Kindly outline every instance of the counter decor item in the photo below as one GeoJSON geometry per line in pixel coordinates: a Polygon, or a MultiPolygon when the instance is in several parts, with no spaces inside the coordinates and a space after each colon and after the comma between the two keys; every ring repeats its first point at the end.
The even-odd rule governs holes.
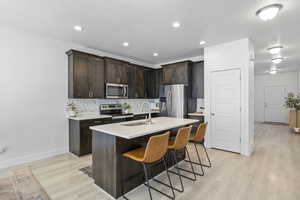
{"type": "Polygon", "coordinates": [[[66,105],[66,110],[68,117],[76,117],[77,114],[76,109],[76,105],[72,102],[68,102],[66,105]]]}
{"type": "Polygon", "coordinates": [[[127,112],[128,114],[131,107],[129,104],[125,103],[122,105],[123,113],[127,114],[127,112]]]}
{"type": "Polygon", "coordinates": [[[298,115],[300,114],[299,109],[300,111],[300,94],[296,95],[292,93],[288,93],[288,95],[285,99],[285,107],[291,109],[289,112],[289,125],[291,129],[292,127],[295,133],[300,133],[300,126],[299,128],[300,123],[299,121],[300,119],[298,115]]]}

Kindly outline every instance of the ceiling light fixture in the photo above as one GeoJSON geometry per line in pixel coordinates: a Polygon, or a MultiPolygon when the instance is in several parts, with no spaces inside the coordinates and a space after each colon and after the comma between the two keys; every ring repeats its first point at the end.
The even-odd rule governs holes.
{"type": "Polygon", "coordinates": [[[123,46],[126,47],[130,46],[129,45],[129,43],[127,42],[123,42],[123,46]]]}
{"type": "Polygon", "coordinates": [[[272,58],[272,62],[275,64],[278,64],[282,62],[283,60],[283,58],[282,57],[278,57],[276,58],[272,58]]]}
{"type": "Polygon", "coordinates": [[[75,28],[73,29],[79,32],[84,30],[83,29],[81,26],[77,25],[76,25],[72,28],[75,28]]]}
{"type": "Polygon", "coordinates": [[[279,54],[283,48],[283,46],[279,45],[275,46],[274,46],[267,49],[268,50],[270,54],[274,55],[275,54],[279,54]]]}
{"type": "Polygon", "coordinates": [[[200,41],[200,45],[203,45],[207,43],[204,41],[200,41]]]}
{"type": "Polygon", "coordinates": [[[277,74],[277,70],[273,70],[269,72],[272,76],[273,75],[277,74]]]}
{"type": "Polygon", "coordinates": [[[175,22],[173,22],[172,25],[174,28],[178,28],[182,25],[177,21],[175,22]]]}
{"type": "Polygon", "coordinates": [[[160,54],[157,53],[153,53],[153,56],[156,57],[160,54]]]}
{"type": "Polygon", "coordinates": [[[271,20],[276,17],[279,12],[283,7],[283,5],[281,4],[272,4],[270,5],[269,5],[260,9],[256,12],[256,14],[261,20],[266,21],[271,20]]]}

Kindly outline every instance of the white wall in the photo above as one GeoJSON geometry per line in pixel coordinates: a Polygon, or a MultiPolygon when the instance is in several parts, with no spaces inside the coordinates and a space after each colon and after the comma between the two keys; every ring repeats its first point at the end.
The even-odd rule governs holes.
{"type": "Polygon", "coordinates": [[[62,153],[68,151],[68,123],[64,112],[65,104],[67,100],[67,57],[65,52],[72,48],[89,52],[104,56],[108,56],[126,60],[137,64],[148,65],[143,63],[102,52],[91,50],[78,45],[42,37],[14,30],[0,29],[0,53],[1,57],[0,88],[0,146],[8,146],[7,152],[0,155],[0,168],[2,168],[62,153]]]}
{"type": "MultiPolygon", "coordinates": [[[[286,86],[287,90],[287,93],[291,92],[296,93],[298,93],[298,72],[288,72],[286,73],[279,73],[275,75],[271,75],[267,74],[263,75],[255,75],[255,121],[262,122],[264,121],[264,91],[266,86],[277,86],[282,85],[286,86]]],[[[288,112],[286,112],[285,115],[285,121],[287,124],[288,120],[288,112]]]]}
{"type": "MultiPolygon", "coordinates": [[[[204,50],[204,54],[205,92],[205,110],[206,108],[205,117],[206,121],[210,124],[210,84],[210,80],[211,72],[219,70],[237,69],[241,69],[241,89],[242,87],[241,96],[241,104],[242,108],[241,123],[241,127],[242,131],[241,136],[241,154],[246,155],[251,155],[254,145],[254,130],[253,107],[254,103],[253,94],[253,83],[254,63],[253,65],[254,54],[253,45],[249,39],[243,39],[241,40],[205,48],[204,50]]],[[[211,147],[211,131],[208,125],[208,133],[206,143],[207,147],[211,147]]]]}

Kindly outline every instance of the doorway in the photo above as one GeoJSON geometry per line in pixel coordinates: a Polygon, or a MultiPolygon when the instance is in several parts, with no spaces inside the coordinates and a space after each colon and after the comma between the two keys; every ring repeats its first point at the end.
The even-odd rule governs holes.
{"type": "Polygon", "coordinates": [[[284,102],[286,95],[286,86],[282,85],[277,85],[279,86],[265,86],[264,99],[264,121],[267,122],[286,123],[287,110],[284,107],[284,102]]]}
{"type": "Polygon", "coordinates": [[[212,147],[215,148],[228,151],[240,153],[241,151],[241,74],[240,69],[233,69],[231,70],[218,71],[212,72],[211,81],[211,117],[212,139],[212,147]]]}

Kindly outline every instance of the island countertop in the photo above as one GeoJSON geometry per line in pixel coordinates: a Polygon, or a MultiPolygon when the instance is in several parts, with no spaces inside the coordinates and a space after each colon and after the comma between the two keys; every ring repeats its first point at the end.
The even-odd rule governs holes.
{"type": "Polygon", "coordinates": [[[142,136],[165,130],[167,130],[183,126],[192,124],[198,122],[198,120],[190,119],[185,119],[166,117],[158,117],[156,118],[152,118],[152,120],[153,124],[149,125],[144,124],[140,125],[130,126],[126,126],[126,124],[132,124],[145,121],[146,120],[140,120],[123,122],[119,123],[110,124],[95,126],[90,127],[91,130],[99,132],[104,133],[123,138],[128,139],[130,139],[142,136]]]}

